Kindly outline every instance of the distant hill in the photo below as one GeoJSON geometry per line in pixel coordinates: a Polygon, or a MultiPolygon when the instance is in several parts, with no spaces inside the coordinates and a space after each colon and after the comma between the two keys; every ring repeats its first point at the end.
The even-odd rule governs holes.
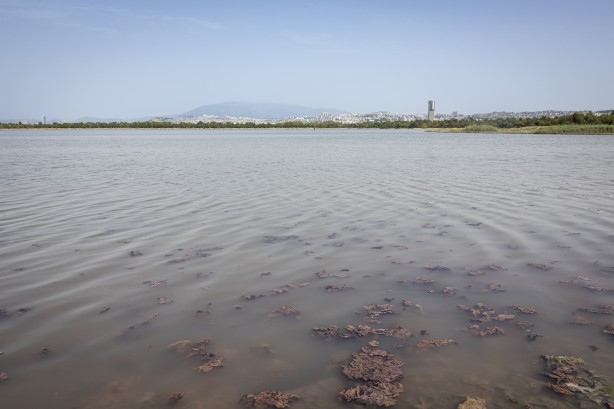
{"type": "Polygon", "coordinates": [[[43,118],[31,118],[29,117],[16,114],[10,114],[0,113],[0,123],[17,123],[21,122],[26,123],[36,123],[43,120],[41,119],[43,118]]]}
{"type": "Polygon", "coordinates": [[[73,121],[73,122],[80,123],[104,123],[119,122],[126,121],[126,119],[116,118],[109,118],[87,117],[81,117],[74,120],[73,121]]]}
{"type": "Polygon", "coordinates": [[[178,116],[200,116],[205,115],[239,117],[243,117],[273,120],[299,116],[317,116],[325,112],[333,114],[344,113],[344,111],[330,108],[317,108],[288,104],[264,103],[234,102],[227,102],[218,104],[204,105],[178,116]]]}

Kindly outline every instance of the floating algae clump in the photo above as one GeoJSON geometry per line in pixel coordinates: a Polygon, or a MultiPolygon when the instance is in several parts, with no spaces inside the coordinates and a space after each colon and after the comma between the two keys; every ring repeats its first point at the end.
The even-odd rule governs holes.
{"type": "Polygon", "coordinates": [[[458,405],[457,409],[486,409],[486,402],[485,400],[481,398],[467,397],[466,401],[458,405]]]}
{"type": "Polygon", "coordinates": [[[422,351],[433,348],[452,345],[456,345],[458,343],[454,340],[450,339],[424,339],[419,342],[416,346],[418,350],[422,351]]]}
{"type": "Polygon", "coordinates": [[[590,401],[600,405],[605,404],[609,407],[614,407],[614,387],[606,383],[599,377],[585,367],[585,361],[580,358],[569,356],[563,356],[543,355],[546,365],[546,370],[543,374],[550,382],[546,382],[546,387],[561,395],[578,398],[581,401],[590,401]]]}
{"type": "Polygon", "coordinates": [[[223,358],[217,357],[212,353],[208,351],[207,347],[210,342],[207,338],[201,341],[183,340],[177,341],[168,345],[167,349],[175,352],[187,358],[197,357],[203,363],[196,369],[201,373],[207,373],[211,371],[215,368],[223,367],[223,358]]]}
{"type": "Polygon", "coordinates": [[[204,364],[201,365],[197,368],[199,373],[206,373],[211,372],[214,368],[218,368],[223,367],[223,363],[222,365],[223,359],[221,358],[214,358],[216,359],[212,359],[204,364]]]}
{"type": "Polygon", "coordinates": [[[258,409],[273,408],[280,408],[278,409],[288,408],[292,401],[300,399],[300,396],[295,394],[272,391],[263,391],[255,395],[251,394],[244,395],[241,399],[241,401],[245,406],[258,409]]]}
{"type": "Polygon", "coordinates": [[[318,327],[311,329],[317,335],[327,339],[335,338],[343,340],[357,338],[367,336],[382,336],[393,337],[399,339],[404,339],[413,336],[412,332],[409,329],[401,327],[387,328],[372,328],[366,325],[348,325],[342,329],[334,324],[333,326],[318,327]]]}
{"type": "Polygon", "coordinates": [[[283,306],[276,310],[275,310],[269,314],[269,317],[284,316],[292,316],[296,317],[300,315],[300,314],[299,310],[292,306],[283,306]]]}
{"type": "Polygon", "coordinates": [[[579,308],[578,310],[583,312],[587,312],[595,314],[605,314],[614,315],[614,304],[604,304],[596,307],[584,308],[579,308]]]}
{"type": "Polygon", "coordinates": [[[393,310],[394,306],[390,304],[373,304],[373,303],[366,306],[363,306],[363,308],[366,312],[370,322],[376,323],[380,322],[378,318],[382,315],[389,314],[393,314],[394,312],[393,310]]]}
{"type": "Polygon", "coordinates": [[[207,339],[201,341],[183,340],[177,341],[168,345],[166,349],[174,351],[189,358],[193,356],[197,356],[203,358],[209,358],[210,355],[206,348],[210,341],[207,339]]]}
{"type": "Polygon", "coordinates": [[[396,398],[404,391],[404,387],[399,381],[403,376],[402,366],[404,365],[391,354],[383,350],[363,347],[361,351],[352,355],[352,361],[347,365],[343,367],[343,372],[348,378],[364,382],[351,388],[343,390],[339,392],[339,397],[346,401],[356,401],[363,404],[381,406],[393,406],[396,402],[396,398]]]}
{"type": "Polygon", "coordinates": [[[174,404],[180,401],[184,397],[184,393],[180,392],[175,392],[171,394],[167,400],[167,404],[174,404]]]}

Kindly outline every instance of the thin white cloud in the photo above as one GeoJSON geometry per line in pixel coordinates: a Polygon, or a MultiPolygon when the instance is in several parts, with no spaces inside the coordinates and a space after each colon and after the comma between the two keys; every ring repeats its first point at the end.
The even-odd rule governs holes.
{"type": "Polygon", "coordinates": [[[181,18],[180,16],[179,20],[183,20],[187,22],[206,29],[209,30],[219,30],[225,27],[221,24],[221,23],[194,18],[190,17],[186,18],[181,18]]]}
{"type": "Polygon", "coordinates": [[[139,13],[128,9],[95,4],[84,3],[77,5],[62,4],[52,6],[46,2],[35,3],[12,0],[0,0],[0,19],[4,17],[12,19],[31,21],[62,27],[85,29],[113,36],[120,34],[122,30],[132,27],[140,27],[142,22],[155,27],[176,26],[191,27],[208,30],[219,30],[224,28],[223,23],[192,17],[160,15],[145,13],[139,13]]]}
{"type": "Polygon", "coordinates": [[[13,20],[22,21],[30,21],[39,24],[46,24],[50,26],[90,30],[112,36],[118,35],[119,30],[115,27],[88,22],[84,8],[67,6],[61,7],[51,7],[45,3],[31,4],[15,1],[5,0],[0,3],[0,17],[5,16],[13,20]]]}

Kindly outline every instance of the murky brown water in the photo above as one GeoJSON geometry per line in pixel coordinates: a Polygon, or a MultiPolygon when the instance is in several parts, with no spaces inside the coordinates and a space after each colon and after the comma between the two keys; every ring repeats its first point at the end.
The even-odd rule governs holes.
{"type": "Polygon", "coordinates": [[[383,328],[402,325],[416,334],[408,340],[381,338],[382,346],[404,362],[404,391],[397,406],[409,408],[454,408],[469,395],[485,397],[491,407],[576,407],[577,403],[557,396],[543,387],[541,354],[581,356],[596,373],[614,383],[614,339],[601,332],[614,316],[576,312],[578,308],[614,303],[614,294],[583,288],[592,284],[614,289],[614,138],[601,136],[452,135],[400,131],[80,131],[0,132],[0,306],[7,312],[0,319],[0,370],[10,377],[0,384],[0,408],[162,408],[173,391],[185,393],[177,408],[236,408],[241,395],[267,389],[291,391],[304,397],[293,408],[353,407],[337,399],[337,391],[352,384],[339,369],[369,339],[330,341],[312,335],[313,326],[365,324],[383,328]],[[474,305],[481,302],[503,314],[514,305],[537,308],[537,315],[519,315],[512,321],[486,323],[504,328],[504,336],[480,337],[466,330],[472,315],[457,308],[458,304],[474,305]],[[224,367],[198,374],[198,362],[165,349],[168,344],[177,340],[210,338],[210,351],[224,358],[224,367]],[[422,329],[431,333],[425,337],[455,339],[459,345],[415,353],[422,329]],[[395,314],[382,316],[380,324],[369,324],[361,307],[371,303],[393,303],[395,314]],[[432,287],[401,285],[397,282],[421,277],[438,280],[432,287]],[[298,308],[299,318],[270,315],[284,304],[298,308]],[[297,283],[310,284],[275,296],[274,288],[297,283]],[[344,284],[354,289],[329,294],[323,286],[344,284]],[[258,354],[251,348],[268,343],[273,355],[258,354]],[[516,327],[516,320],[527,320],[535,325],[528,331],[516,327]],[[592,321],[588,326],[572,324],[579,315],[592,321]],[[505,292],[488,292],[491,283],[498,283],[505,292]],[[423,308],[401,307],[405,298],[423,308]],[[446,266],[450,271],[430,271],[428,266],[446,266]],[[455,295],[442,294],[444,287],[456,287],[455,295]],[[526,336],[529,332],[543,335],[531,343],[526,336]],[[248,302],[240,296],[266,295],[248,302]],[[531,267],[528,263],[544,264],[547,270],[531,267]],[[480,268],[484,276],[466,274],[480,268]],[[316,277],[323,270],[332,277],[316,277]]]}

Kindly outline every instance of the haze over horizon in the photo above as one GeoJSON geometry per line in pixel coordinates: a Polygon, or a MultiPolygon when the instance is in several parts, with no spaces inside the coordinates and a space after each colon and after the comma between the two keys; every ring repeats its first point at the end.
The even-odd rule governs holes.
{"type": "Polygon", "coordinates": [[[132,118],[183,113],[202,105],[233,101],[267,102],[333,108],[355,113],[382,111],[411,114],[425,113],[427,100],[435,99],[438,112],[480,113],[496,111],[597,110],[614,108],[614,55],[611,51],[614,41],[613,0],[512,2],[404,1],[373,2],[365,1],[242,1],[226,2],[188,1],[174,2],[154,1],[0,0],[0,31],[3,62],[0,66],[0,116],[66,118],[92,117],[132,118]]]}

